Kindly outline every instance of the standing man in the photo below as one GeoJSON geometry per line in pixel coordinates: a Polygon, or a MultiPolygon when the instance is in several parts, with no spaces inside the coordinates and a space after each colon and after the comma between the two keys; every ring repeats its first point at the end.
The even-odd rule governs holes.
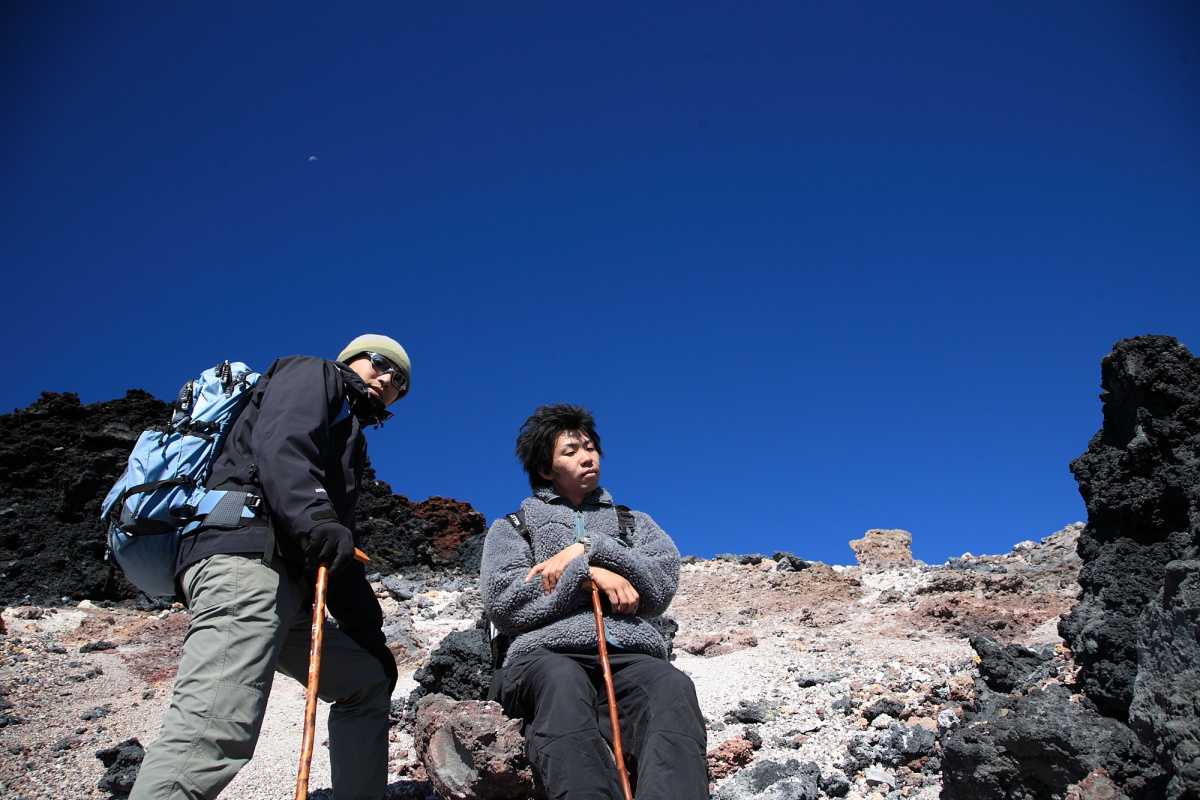
{"type": "Polygon", "coordinates": [[[592,417],[583,407],[558,404],[538,407],[521,428],[515,450],[530,480],[533,495],[522,502],[520,513],[499,519],[487,533],[481,567],[481,590],[487,615],[500,631],[513,637],[495,690],[507,714],[525,722],[526,750],[537,778],[550,798],[621,798],[623,794],[608,743],[608,711],[591,604],[579,586],[589,576],[610,608],[604,624],[630,781],[639,800],[697,800],[708,797],[705,725],[691,680],[668,662],[666,643],[648,619],[664,613],[675,593],[679,577],[679,553],[671,539],[646,514],[617,506],[599,483],[601,448],[592,417]]]}
{"type": "Polygon", "coordinates": [[[232,525],[204,525],[181,541],[175,580],[191,614],[172,699],[157,740],[149,747],[130,800],[215,798],[253,755],[276,670],[306,684],[310,641],[313,577],[318,563],[330,563],[327,608],[339,626],[325,630],[318,697],[330,703],[329,735],[334,797],[338,800],[381,800],[386,790],[388,709],[398,670],[382,634],[382,613],[360,562],[355,561],[355,507],[366,462],[364,428],[392,417],[385,407],[407,394],[411,362],[402,346],[389,337],[372,334],[356,337],[334,361],[302,355],[278,359],[264,373],[213,466],[211,488],[251,491],[263,500],[266,510],[232,525]]]}

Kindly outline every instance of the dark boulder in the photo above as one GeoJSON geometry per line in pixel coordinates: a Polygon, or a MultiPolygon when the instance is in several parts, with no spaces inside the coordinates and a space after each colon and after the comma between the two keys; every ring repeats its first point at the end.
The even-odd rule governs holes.
{"type": "Polygon", "coordinates": [[[1145,336],[1119,341],[1101,363],[1103,426],[1071,468],[1088,509],[1088,520],[1077,547],[1084,564],[1080,575],[1081,601],[1062,621],[1059,630],[1075,654],[1082,689],[1104,714],[1126,720],[1138,672],[1138,638],[1143,629],[1141,616],[1149,604],[1160,604],[1167,562],[1194,556],[1200,523],[1200,361],[1171,336],[1145,336]]]}
{"type": "Polygon", "coordinates": [[[1130,725],[1173,775],[1167,789],[1167,798],[1199,797],[1200,790],[1200,642],[1200,560],[1168,562],[1161,603],[1150,603],[1143,618],[1144,627],[1139,642],[1139,672],[1130,711],[1130,725]]]}
{"type": "Polygon", "coordinates": [[[132,738],[96,752],[96,757],[101,760],[106,769],[97,785],[100,790],[119,797],[126,797],[130,793],[139,772],[144,756],[144,750],[137,738],[132,738]]]}
{"type": "Polygon", "coordinates": [[[920,726],[909,726],[893,722],[884,736],[874,743],[865,736],[856,736],[850,741],[843,759],[843,768],[848,775],[857,774],[873,764],[880,764],[892,767],[907,765],[932,756],[935,752],[936,738],[933,732],[920,726]]]}
{"type": "Polygon", "coordinates": [[[1079,782],[1097,768],[1104,769],[1131,798],[1159,797],[1165,782],[1164,771],[1128,727],[1073,701],[1067,688],[1053,686],[1044,691],[1035,690],[1026,695],[1003,698],[994,713],[973,718],[943,741],[943,800],[1016,800],[1026,798],[1061,797],[1069,785],[1079,782]]]}
{"type": "Polygon", "coordinates": [[[1135,800],[1200,798],[1200,666],[1200,560],[1200,362],[1172,337],[1147,336],[1119,341],[1102,361],[1103,426],[1071,466],[1088,509],[1088,522],[1078,538],[1080,601],[1058,625],[1079,669],[1077,683],[1070,688],[1050,682],[1043,692],[1030,687],[1056,675],[1060,666],[1048,650],[1003,647],[979,636],[971,640],[981,659],[974,714],[943,742],[943,796],[946,800],[1078,796],[1083,792],[1118,792],[1135,800]]]}
{"type": "MultiPolygon", "coordinates": [[[[1119,341],[1102,361],[1103,425],[1084,454],[1071,465],[1088,508],[1088,522],[1079,540],[1081,600],[1060,624],[1060,632],[1074,653],[1082,691],[1102,713],[1131,723],[1142,742],[1152,749],[1168,776],[1167,797],[1200,797],[1200,707],[1194,703],[1200,684],[1196,664],[1200,654],[1200,595],[1195,572],[1200,552],[1200,361],[1172,337],[1146,336],[1119,341]]],[[[1109,773],[1119,786],[1121,777],[1109,773]]]]}
{"type": "Polygon", "coordinates": [[[401,495],[394,494],[389,484],[376,478],[373,468],[368,470],[364,479],[356,509],[356,522],[363,550],[371,560],[371,569],[386,572],[395,572],[410,567],[430,564],[432,560],[432,549],[429,523],[413,515],[411,502],[401,495]]]}
{"type": "Polygon", "coordinates": [[[83,406],[75,394],[44,393],[31,406],[0,416],[0,565],[0,603],[59,604],[63,598],[122,600],[138,597],[139,592],[118,573],[109,584],[110,565],[105,561],[105,537],[100,521],[101,501],[123,471],[126,460],[143,428],[166,421],[170,406],[141,390],[131,390],[121,399],[83,406]]]}
{"type": "Polygon", "coordinates": [[[491,660],[491,648],[485,630],[480,627],[467,630],[448,633],[443,639],[439,647],[431,653],[428,663],[415,672],[413,677],[421,687],[417,691],[423,694],[443,694],[455,700],[482,700],[486,698],[492,675],[491,660]]]}
{"type": "Polygon", "coordinates": [[[1056,674],[1057,670],[1053,662],[1054,651],[1052,645],[1044,645],[1032,648],[1015,645],[1004,645],[984,636],[970,636],[969,642],[980,658],[979,671],[988,688],[998,692],[1010,693],[1028,688],[1038,681],[1056,674]]]}
{"type": "Polygon", "coordinates": [[[882,698],[863,710],[862,715],[869,723],[877,717],[884,714],[894,718],[898,718],[904,710],[904,704],[892,698],[882,698]]]}
{"type": "Polygon", "coordinates": [[[458,559],[460,569],[465,573],[474,575],[480,573],[483,549],[487,532],[467,538],[458,548],[458,559]]]}

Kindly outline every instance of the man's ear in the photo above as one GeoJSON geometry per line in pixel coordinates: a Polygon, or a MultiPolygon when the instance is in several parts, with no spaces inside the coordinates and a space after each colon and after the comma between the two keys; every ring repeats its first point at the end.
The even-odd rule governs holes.
{"type": "Polygon", "coordinates": [[[539,468],[538,473],[545,481],[552,482],[556,474],[552,470],[540,469],[539,468]]]}

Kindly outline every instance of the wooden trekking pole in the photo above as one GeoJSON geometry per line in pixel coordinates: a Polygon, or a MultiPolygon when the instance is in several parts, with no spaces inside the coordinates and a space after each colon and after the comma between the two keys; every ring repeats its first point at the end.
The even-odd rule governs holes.
{"type": "MultiPolygon", "coordinates": [[[[309,664],[304,720],[300,758],[296,786],[295,800],[307,800],[310,767],[315,737],[316,707],[317,707],[321,655],[328,577],[328,564],[322,562],[318,567],[316,579],[313,607],[309,664]]],[[[354,559],[367,564],[370,560],[362,551],[356,548],[354,554],[354,559]]]]}
{"type": "Polygon", "coordinates": [[[580,589],[590,592],[597,633],[598,651],[605,685],[613,744],[613,752],[625,800],[633,800],[629,779],[625,764],[618,723],[618,712],[612,675],[603,623],[603,615],[598,587],[588,578],[581,583],[580,589]]]}

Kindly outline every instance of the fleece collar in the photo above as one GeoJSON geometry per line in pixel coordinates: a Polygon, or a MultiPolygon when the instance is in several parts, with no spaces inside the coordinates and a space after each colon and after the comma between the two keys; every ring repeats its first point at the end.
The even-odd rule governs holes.
{"type": "MultiPolygon", "coordinates": [[[[584,498],[583,505],[613,505],[612,497],[602,486],[599,486],[584,498]]],[[[534,496],[546,503],[552,503],[557,501],[570,506],[569,500],[557,494],[551,486],[539,486],[534,489],[534,496]]]]}

